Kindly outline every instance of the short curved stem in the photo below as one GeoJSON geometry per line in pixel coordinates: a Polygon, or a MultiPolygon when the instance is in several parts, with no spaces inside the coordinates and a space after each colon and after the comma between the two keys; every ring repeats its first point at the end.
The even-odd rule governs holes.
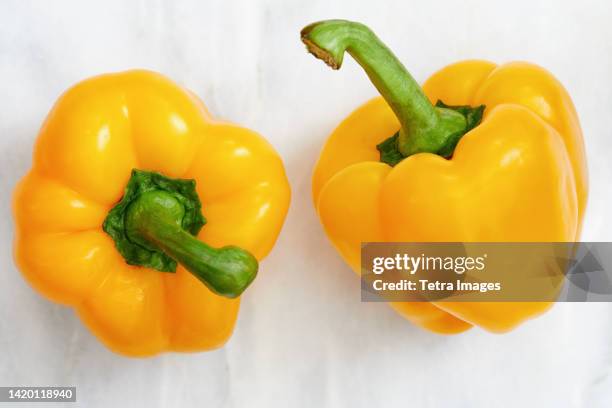
{"type": "Polygon", "coordinates": [[[154,258],[159,251],[182,265],[214,292],[225,297],[234,298],[240,295],[256,277],[258,269],[258,261],[252,254],[236,246],[229,246],[214,248],[201,241],[184,229],[182,224],[185,216],[185,207],[180,197],[172,192],[161,190],[152,190],[137,195],[129,204],[125,212],[125,234],[131,243],[150,252],[154,258]]]}
{"type": "Polygon", "coordinates": [[[184,230],[180,226],[152,217],[144,224],[140,226],[139,230],[142,238],[177,261],[214,292],[225,297],[235,298],[245,290],[256,277],[258,269],[258,262],[250,253],[238,247],[230,246],[219,248],[214,248],[199,240],[184,230]]]}

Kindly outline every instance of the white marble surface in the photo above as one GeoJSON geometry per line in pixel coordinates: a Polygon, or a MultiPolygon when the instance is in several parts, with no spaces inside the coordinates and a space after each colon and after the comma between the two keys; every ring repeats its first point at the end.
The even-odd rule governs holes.
{"type": "Polygon", "coordinates": [[[310,22],[335,16],[368,22],[421,80],[442,65],[464,58],[484,58],[500,62],[517,59],[536,61],[554,72],[573,95],[586,134],[592,189],[583,240],[612,241],[612,165],[610,159],[612,151],[612,5],[607,1],[490,1],[335,1],[220,1],[45,1],[3,0],[0,4],[0,213],[3,221],[0,227],[0,385],[77,385],[80,407],[183,407],[374,407],[612,407],[612,304],[557,304],[551,312],[507,335],[495,336],[477,329],[455,337],[439,337],[411,326],[382,304],[360,304],[359,283],[327,243],[310,203],[310,172],[323,140],[343,116],[376,92],[350,59],[340,72],[333,72],[306,54],[298,37],[299,28],[310,22]],[[145,360],[126,359],[110,353],[83,327],[71,310],[44,301],[25,284],[13,264],[11,251],[12,227],[9,198],[16,182],[30,166],[32,146],[40,124],[54,100],[67,86],[90,75],[140,66],[164,73],[198,93],[215,115],[258,130],[268,138],[284,158],[294,195],[285,227],[271,256],[263,262],[261,274],[246,295],[233,339],[222,350],[192,355],[168,354],[145,360]]]}

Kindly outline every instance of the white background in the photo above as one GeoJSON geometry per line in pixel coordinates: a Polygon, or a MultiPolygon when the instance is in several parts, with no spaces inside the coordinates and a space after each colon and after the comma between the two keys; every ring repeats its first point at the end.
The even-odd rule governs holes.
{"type": "Polygon", "coordinates": [[[551,312],[505,336],[492,335],[478,329],[453,337],[440,337],[412,326],[383,304],[361,304],[358,280],[327,242],[310,202],[310,173],[323,141],[344,116],[376,93],[366,77],[348,57],[342,71],[333,72],[306,53],[298,37],[300,27],[324,18],[349,18],[367,23],[385,40],[420,82],[443,65],[465,58],[483,58],[498,62],[520,59],[536,62],[554,72],[573,96],[585,133],[590,171],[591,193],[583,240],[612,242],[612,164],[612,4],[607,1],[376,1],[260,1],[41,1],[5,0],[0,3],[0,198],[0,345],[0,385],[77,385],[79,406],[214,407],[368,407],[381,405],[392,407],[612,407],[612,304],[557,304],[551,312]],[[160,71],[199,94],[214,115],[254,129],[266,136],[284,159],[294,195],[286,224],[271,255],[262,264],[260,276],[245,295],[235,334],[223,350],[197,354],[167,354],[144,360],[127,359],[108,352],[81,324],[71,310],[46,302],[26,285],[12,262],[10,197],[16,182],[29,168],[33,143],[42,120],[59,94],[73,83],[91,75],[137,67],[160,71]]]}

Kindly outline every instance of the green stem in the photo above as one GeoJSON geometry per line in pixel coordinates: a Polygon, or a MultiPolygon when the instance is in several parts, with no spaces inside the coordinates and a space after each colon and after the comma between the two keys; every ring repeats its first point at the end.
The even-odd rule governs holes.
{"type": "Polygon", "coordinates": [[[195,189],[195,182],[191,180],[171,179],[157,173],[134,170],[123,198],[109,213],[103,225],[105,231],[114,239],[116,247],[128,264],[138,265],[166,272],[174,272],[178,262],[214,292],[225,297],[234,298],[240,295],[256,277],[258,269],[258,260],[248,252],[236,246],[226,246],[219,248],[214,248],[194,237],[206,222],[201,213],[201,204],[195,189]]]}
{"type": "Polygon", "coordinates": [[[348,52],[363,68],[374,85],[387,102],[399,120],[401,127],[397,141],[399,151],[405,157],[416,153],[425,152],[437,153],[445,150],[458,133],[466,131],[466,118],[455,110],[432,106],[418,84],[402,64],[369,28],[362,24],[344,20],[327,20],[309,25],[301,31],[301,38],[311,53],[334,69],[341,68],[344,51],[348,52]]]}
{"type": "Polygon", "coordinates": [[[131,204],[126,214],[126,222],[127,234],[130,239],[141,244],[155,247],[180,263],[213,291],[221,295],[233,298],[239,296],[253,280],[257,274],[258,264],[256,259],[249,253],[235,246],[228,246],[217,249],[210,246],[199,240],[184,230],[181,226],[181,220],[183,213],[182,205],[170,194],[164,191],[151,191],[143,194],[131,204]]]}

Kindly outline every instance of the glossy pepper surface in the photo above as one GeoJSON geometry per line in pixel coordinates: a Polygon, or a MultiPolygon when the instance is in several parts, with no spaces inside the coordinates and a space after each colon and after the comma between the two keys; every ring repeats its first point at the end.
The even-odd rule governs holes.
{"type": "MultiPolygon", "coordinates": [[[[428,79],[421,89],[403,66],[369,29],[361,24],[340,20],[331,20],[310,25],[302,31],[302,39],[309,51],[335,69],[340,68],[344,52],[350,53],[364,69],[383,97],[375,98],[356,110],[337,127],[326,142],[314,170],[312,189],[315,205],[326,234],[344,259],[356,273],[360,274],[360,244],[364,242],[567,242],[578,240],[587,199],[587,169],[581,129],[572,101],[560,83],[547,71],[530,63],[516,62],[499,65],[485,61],[464,61],[447,66],[428,79]]],[[[440,333],[459,333],[476,325],[493,332],[504,332],[550,308],[550,303],[395,302],[390,305],[404,317],[421,327],[440,333]]]]}
{"type": "Polygon", "coordinates": [[[231,124],[214,121],[198,98],[158,73],[137,70],[95,77],[81,82],[64,93],[48,115],[36,142],[32,169],[17,186],[13,204],[16,221],[15,257],[21,272],[35,289],[51,300],[74,307],[85,324],[113,351],[132,356],[148,356],[167,350],[195,351],[212,349],[223,345],[232,333],[239,307],[239,296],[255,277],[259,261],[271,250],[282,226],[291,196],[282,161],[272,147],[259,134],[231,124]]]}

